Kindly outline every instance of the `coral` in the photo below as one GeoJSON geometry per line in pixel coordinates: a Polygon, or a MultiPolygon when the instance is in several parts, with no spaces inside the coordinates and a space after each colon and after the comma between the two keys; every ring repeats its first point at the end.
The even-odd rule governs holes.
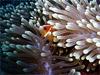
{"type": "MultiPolygon", "coordinates": [[[[88,60],[88,66],[86,70],[89,71],[90,69],[95,70],[95,67],[99,65],[97,64],[100,64],[100,24],[100,5],[97,4],[96,0],[91,0],[93,1],[88,2],[88,0],[72,0],[68,1],[64,0],[44,0],[43,14],[44,14],[49,17],[52,17],[46,22],[49,24],[54,25],[55,32],[53,32],[54,38],[54,42],[55,42],[59,43],[57,45],[60,47],[66,48],[67,47],[74,47],[69,55],[71,57],[75,57],[75,59],[79,59],[81,61],[88,60]]],[[[84,62],[83,63],[84,65],[84,62]]]]}

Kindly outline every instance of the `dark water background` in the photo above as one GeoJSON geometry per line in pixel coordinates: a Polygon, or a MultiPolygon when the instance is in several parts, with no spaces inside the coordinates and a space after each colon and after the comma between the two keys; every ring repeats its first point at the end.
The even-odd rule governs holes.
{"type": "Polygon", "coordinates": [[[36,0],[0,0],[0,7],[3,6],[4,6],[8,4],[13,4],[15,6],[21,3],[22,2],[27,2],[25,1],[30,2],[34,2],[36,0]]]}
{"type": "Polygon", "coordinates": [[[0,0],[0,7],[3,6],[7,5],[8,4],[13,4],[14,6],[18,5],[21,1],[20,0],[15,2],[15,0],[0,0]]]}

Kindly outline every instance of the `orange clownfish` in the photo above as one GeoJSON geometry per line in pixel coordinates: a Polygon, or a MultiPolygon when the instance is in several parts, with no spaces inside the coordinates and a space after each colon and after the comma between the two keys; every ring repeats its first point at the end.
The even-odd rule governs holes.
{"type": "MultiPolygon", "coordinates": [[[[55,31],[52,27],[55,25],[44,25],[42,26],[44,30],[44,37],[46,37],[47,33],[50,32],[51,32],[51,34],[48,39],[49,41],[53,39],[54,37],[52,33],[55,31]]],[[[40,28],[40,33],[42,36],[42,30],[40,28]]]]}

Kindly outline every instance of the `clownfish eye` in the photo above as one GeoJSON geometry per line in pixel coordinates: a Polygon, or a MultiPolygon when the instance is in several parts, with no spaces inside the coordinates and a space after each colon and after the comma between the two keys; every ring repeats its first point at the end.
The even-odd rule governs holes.
{"type": "Polygon", "coordinates": [[[44,26],[44,30],[47,30],[46,26],[45,28],[44,26]]]}

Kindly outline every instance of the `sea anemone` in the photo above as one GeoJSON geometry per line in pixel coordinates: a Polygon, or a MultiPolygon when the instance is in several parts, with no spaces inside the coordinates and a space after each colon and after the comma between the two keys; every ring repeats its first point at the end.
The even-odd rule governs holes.
{"type": "Polygon", "coordinates": [[[37,9],[38,6],[35,5],[35,2],[37,1],[33,0],[35,1],[25,2],[21,2],[19,5],[15,6],[11,4],[7,4],[6,6],[2,6],[0,9],[0,14],[1,12],[0,17],[0,32],[3,33],[5,32],[3,31],[7,28],[8,28],[13,24],[15,24],[19,26],[21,23],[21,18],[23,18],[29,21],[30,19],[31,21],[32,22],[36,25],[34,26],[38,26],[39,28],[40,23],[44,22],[43,20],[46,18],[42,16],[44,15],[41,14],[41,11],[42,13],[41,8],[39,8],[37,9]],[[42,19],[42,22],[41,21],[42,19]]]}
{"type": "MultiPolygon", "coordinates": [[[[50,35],[50,32],[44,39],[44,37],[40,35],[39,30],[37,27],[35,27],[31,21],[29,22],[23,18],[22,19],[23,25],[27,26],[25,27],[19,27],[15,25],[11,25],[13,26],[7,30],[6,29],[6,33],[8,33],[8,37],[7,35],[3,36],[5,40],[3,42],[1,54],[2,55],[1,60],[1,69],[2,73],[0,74],[29,74],[52,75],[56,75],[61,74],[66,75],[70,71],[69,75],[70,74],[75,74],[79,75],[81,73],[79,72],[75,72],[75,68],[77,70],[80,70],[84,68],[84,65],[77,65],[79,64],[75,62],[77,61],[73,61],[73,59],[67,56],[61,55],[60,56],[56,54],[55,53],[57,49],[53,46],[54,47],[51,47],[53,42],[52,43],[52,39],[49,43],[47,40],[50,35]],[[27,27],[31,27],[31,26],[34,28],[30,28],[30,30],[27,29],[27,27]]],[[[41,26],[42,33],[44,33],[42,27],[41,26]]]]}
{"type": "MultiPolygon", "coordinates": [[[[45,55],[45,51],[48,50],[51,43],[51,42],[47,44],[46,43],[48,37],[44,38],[41,36],[40,35],[39,30],[40,29],[35,26],[40,26],[36,23],[41,21],[39,15],[37,16],[38,13],[35,6],[34,2],[25,2],[16,6],[16,7],[10,4],[5,7],[1,7],[1,10],[0,10],[2,14],[0,18],[1,20],[1,24],[0,26],[2,27],[1,36],[0,36],[2,39],[1,44],[2,44],[1,48],[2,48],[0,52],[1,52],[1,69],[2,73],[13,74],[25,74],[30,73],[35,74],[41,74],[45,72],[46,74],[46,69],[44,68],[45,62],[44,63],[45,59],[42,57],[44,53],[45,55]],[[38,16],[39,18],[40,20],[38,21],[37,19],[38,16]],[[6,8],[5,10],[2,8],[6,8]],[[44,51],[42,50],[47,49],[44,51]],[[30,21],[30,22],[27,21],[31,20],[30,21]],[[33,15],[34,17],[32,17],[33,15]],[[32,20],[33,18],[33,22],[32,20]],[[11,9],[12,8],[14,9],[11,9]],[[9,10],[10,9],[12,10],[9,10]],[[35,13],[35,16],[34,15],[35,13]],[[41,55],[42,53],[42,56],[41,55]]],[[[43,19],[42,22],[44,23],[43,19]]]]}
{"type": "Polygon", "coordinates": [[[66,75],[70,71],[69,75],[73,75],[75,74],[80,75],[80,72],[74,71],[76,70],[80,70],[84,68],[84,65],[78,65],[78,64],[77,60],[73,61],[73,58],[70,58],[66,53],[64,54],[60,51],[64,50],[63,51],[67,50],[63,48],[59,48],[53,44],[53,41],[48,41],[48,39],[51,34],[50,32],[48,33],[46,37],[44,37],[44,30],[42,26],[42,25],[47,24],[47,21],[49,18],[43,15],[42,12],[42,6],[39,5],[39,1],[38,4],[36,2],[36,7],[33,2],[28,3],[26,2],[27,3],[22,3],[15,7],[14,6],[14,11],[11,12],[10,15],[7,19],[1,17],[3,23],[4,22],[6,23],[1,26],[4,27],[3,32],[1,32],[2,37],[1,35],[0,37],[2,38],[1,43],[2,44],[0,52],[1,54],[0,58],[1,60],[1,65],[0,63],[1,68],[0,70],[1,70],[0,74],[4,75],[13,74],[23,74],[46,75],[61,75],[59,74],[66,75]],[[40,34],[39,30],[42,30],[42,35],[40,34]],[[4,21],[5,19],[6,21],[6,22],[4,21]],[[9,25],[8,26],[8,27],[5,26],[9,25]]]}
{"type": "Polygon", "coordinates": [[[47,22],[48,24],[53,25],[54,25],[55,32],[53,32],[54,38],[54,42],[57,42],[57,45],[60,47],[66,48],[67,47],[73,47],[73,48],[69,54],[70,57],[75,57],[75,59],[77,59],[83,63],[81,64],[85,64],[84,61],[84,60],[88,60],[88,62],[87,69],[85,70],[89,71],[90,69],[95,70],[96,66],[98,66],[100,63],[100,4],[99,6],[96,0],[89,1],[87,0],[43,0],[44,4],[43,9],[43,14],[44,14],[49,17],[49,20],[47,22]]]}
{"type": "Polygon", "coordinates": [[[1,65],[2,63],[1,67],[2,71],[7,72],[9,74],[45,74],[47,72],[45,66],[46,63],[47,65],[47,61],[49,61],[44,58],[45,57],[51,54],[49,50],[48,50],[52,43],[52,41],[47,44],[46,42],[48,37],[49,37],[50,33],[46,38],[44,38],[41,36],[40,35],[39,30],[38,28],[34,26],[32,22],[28,22],[28,21],[22,18],[23,24],[27,26],[25,28],[14,25],[12,25],[12,27],[5,31],[8,33],[8,37],[7,35],[3,36],[5,40],[3,41],[2,50],[1,65]],[[29,27],[31,28],[30,31],[26,28],[29,27]],[[33,28],[30,27],[32,26],[33,28]]]}
{"type": "Polygon", "coordinates": [[[3,6],[0,8],[0,32],[3,33],[4,33],[4,29],[7,28],[9,28],[9,23],[8,25],[7,21],[10,17],[12,11],[13,12],[15,8],[12,4],[7,4],[9,5],[3,6]]]}

